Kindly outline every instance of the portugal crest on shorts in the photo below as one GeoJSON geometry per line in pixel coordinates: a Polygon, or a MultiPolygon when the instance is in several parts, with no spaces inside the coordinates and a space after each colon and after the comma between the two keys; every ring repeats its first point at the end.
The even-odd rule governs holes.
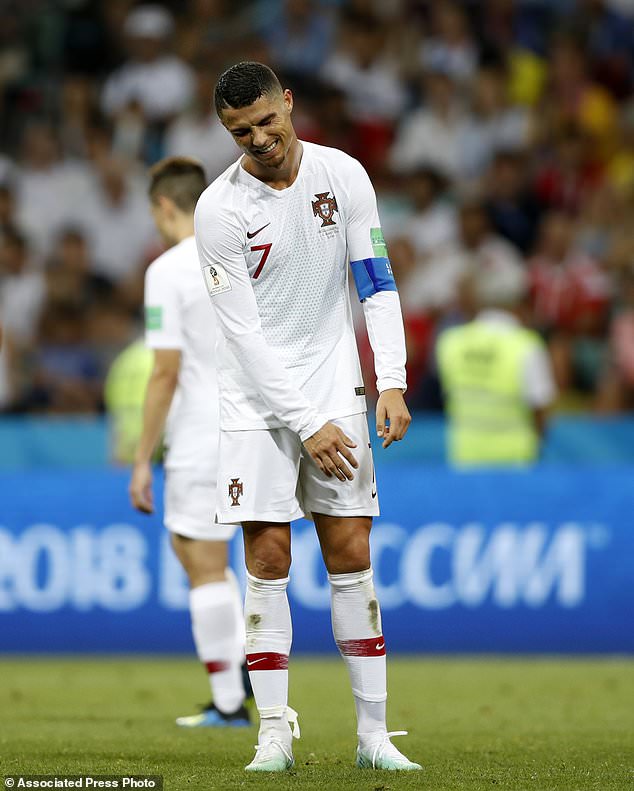
{"type": "Polygon", "coordinates": [[[311,202],[314,216],[319,216],[322,221],[321,228],[332,226],[336,224],[333,218],[334,212],[338,210],[337,202],[335,197],[329,197],[329,191],[315,194],[316,200],[311,202]]]}
{"type": "Polygon", "coordinates": [[[232,478],[230,483],[228,487],[229,495],[232,499],[231,506],[240,506],[239,498],[243,495],[243,483],[237,478],[232,478]]]}

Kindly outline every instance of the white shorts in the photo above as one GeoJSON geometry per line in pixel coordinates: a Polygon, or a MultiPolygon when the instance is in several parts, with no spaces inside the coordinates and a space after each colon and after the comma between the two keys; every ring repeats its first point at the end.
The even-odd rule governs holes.
{"type": "Polygon", "coordinates": [[[298,436],[288,428],[236,431],[221,431],[217,518],[218,522],[227,523],[251,521],[288,522],[305,516],[309,518],[312,512],[335,516],[377,516],[379,511],[373,462],[366,413],[361,413],[333,420],[358,446],[351,450],[359,464],[352,481],[341,481],[335,477],[329,478],[319,469],[304,448],[298,436]]]}
{"type": "Polygon", "coordinates": [[[236,524],[219,524],[214,521],[216,506],[216,485],[213,479],[201,479],[199,470],[177,469],[165,471],[164,500],[164,525],[173,533],[193,539],[211,541],[226,541],[232,538],[236,530],[236,524]]]}

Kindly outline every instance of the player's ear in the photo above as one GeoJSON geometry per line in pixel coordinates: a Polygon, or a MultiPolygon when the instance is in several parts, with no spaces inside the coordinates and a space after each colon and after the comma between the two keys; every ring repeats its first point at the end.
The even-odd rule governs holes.
{"type": "Polygon", "coordinates": [[[159,195],[157,198],[158,205],[165,215],[169,216],[173,216],[176,209],[176,205],[173,200],[165,195],[159,195]]]}
{"type": "Polygon", "coordinates": [[[283,98],[284,102],[289,114],[292,112],[293,106],[293,97],[292,93],[290,89],[284,89],[283,94],[283,98]]]}

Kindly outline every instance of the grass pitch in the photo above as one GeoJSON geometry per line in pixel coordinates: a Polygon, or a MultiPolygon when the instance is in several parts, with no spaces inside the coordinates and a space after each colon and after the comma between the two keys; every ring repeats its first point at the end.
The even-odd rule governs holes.
{"type": "Polygon", "coordinates": [[[295,744],[296,769],[286,775],[250,775],[242,767],[252,758],[256,728],[233,730],[184,730],[173,725],[175,716],[194,712],[193,701],[205,701],[207,688],[203,673],[193,659],[88,659],[26,658],[0,660],[0,766],[3,774],[163,774],[167,791],[233,789],[397,791],[401,789],[428,789],[432,791],[502,789],[549,791],[622,790],[634,789],[634,663],[625,660],[393,659],[389,660],[390,728],[410,730],[410,735],[395,741],[407,755],[425,766],[423,773],[399,774],[354,769],[355,742],[354,714],[344,666],[339,660],[292,660],[290,704],[299,711],[303,738],[295,744]]]}

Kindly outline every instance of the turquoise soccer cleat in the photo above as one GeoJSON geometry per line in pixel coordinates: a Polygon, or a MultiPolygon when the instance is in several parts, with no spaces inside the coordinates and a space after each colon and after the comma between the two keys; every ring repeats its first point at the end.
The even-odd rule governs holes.
{"type": "Polygon", "coordinates": [[[256,753],[251,763],[246,766],[245,770],[251,772],[282,772],[291,769],[294,765],[294,760],[290,746],[285,744],[281,740],[274,738],[270,738],[262,744],[256,745],[256,753]]]}
{"type": "Polygon", "coordinates": [[[412,771],[423,770],[421,765],[411,761],[398,750],[390,741],[390,737],[394,736],[407,735],[407,731],[388,732],[383,738],[375,743],[363,748],[360,745],[357,749],[356,762],[357,767],[377,770],[400,771],[412,771]]]}
{"type": "Polygon", "coordinates": [[[256,754],[252,761],[245,767],[245,771],[254,772],[282,772],[290,770],[294,765],[294,760],[292,750],[292,738],[300,739],[300,731],[297,712],[287,706],[286,713],[288,728],[288,735],[286,735],[285,729],[265,732],[260,732],[260,740],[256,748],[256,754]]]}

